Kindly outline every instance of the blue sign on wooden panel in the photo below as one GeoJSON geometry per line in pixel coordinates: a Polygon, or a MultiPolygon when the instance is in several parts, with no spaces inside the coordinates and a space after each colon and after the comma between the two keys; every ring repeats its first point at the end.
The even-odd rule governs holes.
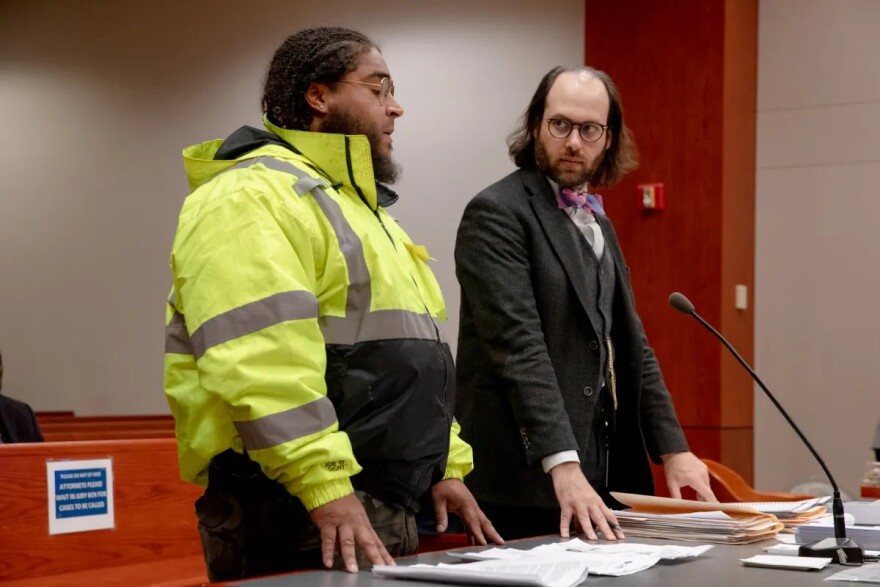
{"type": "Polygon", "coordinates": [[[56,517],[65,518],[107,514],[108,510],[106,469],[102,468],[82,469],[59,470],[55,471],[55,493],[56,517]]]}

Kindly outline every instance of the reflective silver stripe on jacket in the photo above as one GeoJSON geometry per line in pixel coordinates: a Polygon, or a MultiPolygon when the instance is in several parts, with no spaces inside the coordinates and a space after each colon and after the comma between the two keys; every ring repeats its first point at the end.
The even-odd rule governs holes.
{"type": "Polygon", "coordinates": [[[291,163],[268,157],[261,157],[252,160],[252,164],[259,163],[273,170],[292,174],[297,177],[297,182],[293,186],[294,191],[301,197],[311,194],[333,230],[346,263],[349,277],[349,284],[346,299],[346,316],[358,317],[370,312],[371,296],[370,277],[360,237],[345,218],[338,202],[326,193],[327,181],[321,178],[315,178],[291,163]]]}
{"type": "Polygon", "coordinates": [[[175,311],[166,329],[165,353],[190,354],[199,359],[209,348],[286,321],[318,317],[318,300],[308,291],[289,291],[275,294],[254,302],[240,306],[210,319],[203,324],[190,336],[186,327],[184,316],[175,311]]]}
{"type": "Polygon", "coordinates": [[[193,351],[192,342],[187,330],[183,315],[175,311],[170,322],[165,326],[165,353],[192,355],[193,351]]]}
{"type": "Polygon", "coordinates": [[[337,418],[333,404],[328,398],[323,397],[308,404],[253,420],[233,422],[247,450],[257,450],[275,446],[322,431],[337,422],[337,418]]]}
{"type": "Polygon", "coordinates": [[[399,339],[409,339],[440,340],[445,343],[442,332],[434,317],[428,314],[421,314],[404,310],[377,310],[359,318],[325,316],[320,318],[319,323],[326,343],[349,345],[364,341],[399,339]]]}
{"type": "Polygon", "coordinates": [[[439,340],[445,343],[446,339],[436,318],[428,313],[419,313],[401,309],[370,311],[371,297],[370,277],[360,237],[347,221],[338,203],[325,190],[328,186],[326,179],[314,177],[291,163],[270,157],[260,157],[240,162],[226,171],[259,164],[273,170],[294,175],[298,180],[292,187],[299,196],[311,194],[327,219],[336,237],[347,266],[349,279],[345,317],[323,316],[319,319],[319,324],[326,343],[351,345],[371,340],[410,339],[439,340]]]}
{"type": "Polygon", "coordinates": [[[216,316],[203,323],[191,336],[195,358],[199,358],[210,348],[229,341],[287,321],[318,317],[318,301],[312,293],[307,291],[290,291],[278,293],[238,307],[216,316]]]}

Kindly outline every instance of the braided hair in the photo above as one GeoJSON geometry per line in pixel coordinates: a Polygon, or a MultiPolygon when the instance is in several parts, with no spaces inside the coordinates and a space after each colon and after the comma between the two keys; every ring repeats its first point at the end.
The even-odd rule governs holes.
{"type": "Polygon", "coordinates": [[[363,34],[353,30],[339,27],[316,27],[302,30],[288,37],[276,51],[269,68],[264,86],[262,101],[263,112],[273,124],[290,130],[307,130],[313,118],[313,112],[305,98],[306,91],[312,83],[333,83],[338,81],[346,74],[356,70],[361,56],[379,47],[363,34]]]}

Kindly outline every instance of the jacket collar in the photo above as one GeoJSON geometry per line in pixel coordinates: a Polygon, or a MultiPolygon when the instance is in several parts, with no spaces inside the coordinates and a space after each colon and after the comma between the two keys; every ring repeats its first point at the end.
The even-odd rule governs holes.
{"type": "Polygon", "coordinates": [[[358,197],[372,210],[376,210],[378,205],[389,206],[398,200],[398,195],[385,186],[377,186],[374,177],[369,140],[363,135],[345,135],[283,129],[273,124],[264,117],[264,123],[270,134],[246,126],[237,130],[226,140],[212,140],[183,149],[184,162],[191,190],[196,189],[239,161],[261,156],[303,159],[337,188],[345,188],[358,197]]]}
{"type": "Polygon", "coordinates": [[[373,173],[370,145],[366,135],[346,135],[290,130],[276,126],[264,116],[263,122],[267,129],[275,134],[315,165],[318,171],[327,176],[335,186],[339,184],[354,191],[374,211],[378,205],[378,198],[376,184],[373,173]]]}

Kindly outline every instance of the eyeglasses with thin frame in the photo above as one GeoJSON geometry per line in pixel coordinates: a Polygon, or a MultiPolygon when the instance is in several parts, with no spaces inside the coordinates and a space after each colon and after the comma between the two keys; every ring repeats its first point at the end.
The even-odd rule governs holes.
{"type": "Polygon", "coordinates": [[[574,127],[578,127],[579,137],[585,142],[590,143],[598,141],[604,134],[609,126],[593,122],[575,123],[563,118],[550,118],[546,120],[548,126],[548,130],[551,136],[560,139],[565,139],[570,135],[574,127]]]}
{"type": "Polygon", "coordinates": [[[378,95],[380,105],[385,105],[389,95],[394,97],[395,89],[393,81],[387,77],[382,77],[378,83],[365,82],[354,80],[337,80],[341,82],[369,86],[376,88],[374,91],[378,95]]]}

